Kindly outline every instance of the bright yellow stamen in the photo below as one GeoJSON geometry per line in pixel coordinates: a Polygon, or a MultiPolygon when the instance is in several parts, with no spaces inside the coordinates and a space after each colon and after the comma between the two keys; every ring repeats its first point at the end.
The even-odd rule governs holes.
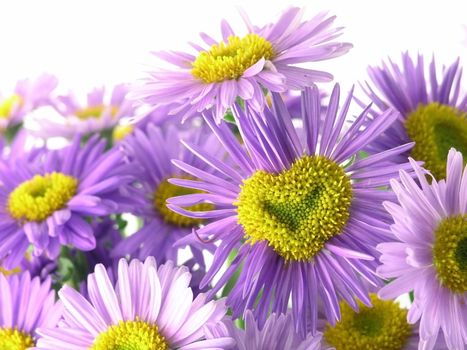
{"type": "Polygon", "coordinates": [[[32,337],[28,334],[24,332],[20,331],[16,329],[6,328],[0,328],[0,349],[5,350],[25,350],[35,346],[32,337]]]}
{"type": "Polygon", "coordinates": [[[227,43],[221,42],[217,45],[213,45],[209,51],[201,52],[193,63],[192,75],[206,83],[221,82],[227,80],[234,80],[240,78],[246,70],[263,58],[270,60],[275,56],[274,51],[271,43],[265,39],[256,34],[249,34],[242,38],[235,36],[230,36],[227,43]]]}
{"type": "Polygon", "coordinates": [[[446,161],[449,149],[453,147],[464,155],[464,159],[467,159],[467,113],[461,111],[453,107],[436,103],[431,103],[427,105],[421,105],[413,112],[408,117],[405,123],[407,133],[412,140],[416,143],[411,152],[411,156],[415,159],[425,162],[424,167],[428,169],[438,179],[444,179],[446,174],[446,161]]]}
{"type": "Polygon", "coordinates": [[[8,276],[20,273],[21,272],[21,268],[19,266],[9,270],[4,268],[0,266],[0,273],[4,275],[4,276],[8,276]]]}
{"type": "Polygon", "coordinates": [[[462,294],[467,292],[467,214],[462,215],[452,216],[442,220],[435,231],[435,241],[433,247],[433,262],[437,273],[437,277],[441,284],[450,289],[452,292],[462,294]]]}
{"type": "Polygon", "coordinates": [[[238,207],[238,221],[244,228],[247,241],[252,244],[256,242],[266,240],[271,247],[286,260],[305,261],[312,259],[315,255],[321,251],[327,241],[334,236],[340,234],[349,217],[349,212],[352,196],[352,189],[350,180],[340,166],[334,162],[322,156],[304,156],[293,164],[290,169],[284,171],[279,174],[273,174],[263,171],[258,171],[244,182],[236,203],[238,207]]]}
{"type": "Polygon", "coordinates": [[[78,181],[74,177],[60,173],[55,172],[42,175],[35,175],[33,178],[22,183],[11,192],[8,199],[8,210],[12,217],[19,220],[35,221],[39,222],[44,220],[56,211],[63,208],[73,196],[76,192],[78,185],[78,181]]]}
{"type": "Polygon", "coordinates": [[[358,302],[360,311],[356,312],[345,302],[340,302],[341,314],[341,320],[333,327],[328,323],[323,336],[327,342],[338,350],[404,350],[412,331],[410,326],[407,322],[407,310],[403,309],[394,301],[383,301],[377,298],[376,295],[371,295],[371,299],[373,307],[369,308],[362,303],[358,302]]]}
{"type": "MultiPolygon", "coordinates": [[[[155,192],[154,197],[154,204],[156,209],[163,218],[165,222],[181,227],[192,227],[202,223],[202,219],[190,218],[176,213],[166,207],[166,200],[169,198],[184,195],[200,193],[204,193],[203,191],[177,186],[168,182],[167,179],[161,182],[155,192]]],[[[202,203],[184,208],[191,211],[208,211],[213,209],[213,205],[206,203],[202,203]]],[[[172,177],[184,178],[193,180],[193,177],[182,177],[175,175],[172,177]]]]}
{"type": "Polygon", "coordinates": [[[12,111],[15,107],[22,104],[23,103],[22,98],[18,95],[15,94],[10,97],[4,100],[0,103],[0,118],[6,119],[9,118],[12,111]]]}
{"type": "Polygon", "coordinates": [[[114,128],[112,133],[112,137],[114,141],[120,141],[124,139],[127,136],[134,130],[134,126],[129,124],[125,124],[127,125],[118,125],[114,128]]]}
{"type": "Polygon", "coordinates": [[[95,119],[99,119],[106,110],[110,108],[110,115],[113,117],[117,114],[118,110],[118,108],[114,106],[97,105],[95,106],[90,106],[77,111],[74,114],[80,119],[85,120],[93,118],[95,119]]]}
{"type": "Polygon", "coordinates": [[[93,344],[90,350],[168,350],[169,346],[164,337],[160,334],[157,325],[138,320],[131,321],[122,321],[117,325],[110,326],[105,332],[98,335],[93,344]]]}

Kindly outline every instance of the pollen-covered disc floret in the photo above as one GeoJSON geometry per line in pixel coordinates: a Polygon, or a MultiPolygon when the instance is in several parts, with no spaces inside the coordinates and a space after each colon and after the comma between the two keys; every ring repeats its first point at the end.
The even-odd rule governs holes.
{"type": "Polygon", "coordinates": [[[464,155],[467,155],[467,113],[461,111],[454,107],[433,102],[427,105],[420,105],[416,110],[409,114],[405,124],[407,133],[412,140],[417,142],[411,152],[411,156],[415,159],[420,160],[425,162],[424,166],[438,179],[444,178],[446,171],[446,159],[450,148],[453,147],[464,155]]]}
{"type": "Polygon", "coordinates": [[[221,82],[227,80],[231,80],[240,78],[244,72],[262,58],[269,60],[274,57],[274,51],[271,43],[264,38],[256,34],[251,33],[242,38],[235,36],[230,36],[227,41],[212,45],[209,51],[201,52],[193,63],[192,75],[206,83],[221,82]]]}
{"type": "Polygon", "coordinates": [[[22,104],[22,100],[20,96],[16,94],[14,94],[8,98],[3,100],[4,101],[0,101],[0,118],[5,118],[5,119],[9,117],[13,109],[14,108],[19,105],[22,104]]]}
{"type": "Polygon", "coordinates": [[[54,172],[43,175],[35,175],[33,178],[22,183],[11,192],[8,199],[8,212],[16,219],[24,219],[30,221],[42,221],[58,210],[63,208],[76,192],[78,185],[78,180],[71,176],[57,172],[54,172]]]}
{"type": "Polygon", "coordinates": [[[461,294],[467,292],[467,214],[448,217],[442,220],[435,232],[435,239],[433,249],[433,263],[436,269],[437,277],[441,284],[450,289],[452,292],[461,294]]]}
{"type": "Polygon", "coordinates": [[[357,312],[350,307],[347,303],[341,302],[341,311],[342,319],[333,327],[328,323],[324,333],[324,337],[329,344],[339,350],[403,350],[412,332],[410,325],[406,322],[407,314],[407,310],[403,309],[394,301],[383,301],[378,299],[376,295],[371,295],[371,299],[373,307],[368,307],[359,302],[359,311],[357,312]]]}
{"type": "Polygon", "coordinates": [[[34,346],[33,338],[28,334],[22,331],[16,329],[8,328],[0,328],[0,349],[9,350],[26,350],[34,346]]]}
{"type": "Polygon", "coordinates": [[[110,349],[117,350],[168,350],[169,347],[164,337],[159,332],[157,325],[142,321],[137,319],[133,321],[121,321],[116,325],[110,326],[106,332],[99,334],[90,350],[106,350],[110,349]]]}
{"type": "Polygon", "coordinates": [[[340,234],[349,217],[349,212],[352,196],[351,181],[339,165],[323,156],[304,156],[293,164],[290,169],[284,171],[279,174],[274,174],[263,171],[258,171],[245,181],[237,200],[238,212],[238,221],[244,228],[247,240],[252,244],[256,242],[266,240],[271,247],[280,255],[287,260],[302,261],[312,259],[323,247],[328,240],[334,236],[340,234]]]}
{"type": "MultiPolygon", "coordinates": [[[[201,191],[182,187],[172,184],[165,178],[159,185],[154,194],[154,205],[156,209],[163,218],[165,222],[181,227],[190,227],[202,223],[201,219],[192,218],[181,215],[168,208],[166,202],[168,198],[185,195],[199,193],[204,193],[201,191]]],[[[205,203],[202,203],[184,208],[191,211],[205,211],[214,209],[212,205],[205,203]]]]}
{"type": "Polygon", "coordinates": [[[110,107],[103,105],[97,105],[93,106],[89,106],[82,109],[77,110],[74,114],[80,119],[83,120],[91,119],[92,118],[97,119],[101,117],[106,109],[109,108],[111,116],[115,116],[118,112],[118,108],[111,106],[110,107]]]}

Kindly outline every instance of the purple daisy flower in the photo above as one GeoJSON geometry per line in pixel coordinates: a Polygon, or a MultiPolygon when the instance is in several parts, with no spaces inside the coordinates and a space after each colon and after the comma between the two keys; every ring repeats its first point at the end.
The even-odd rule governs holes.
{"type": "MultiPolygon", "coordinates": [[[[331,347],[337,350],[356,349],[379,350],[419,350],[419,334],[418,325],[412,325],[407,322],[407,316],[408,310],[401,307],[397,302],[392,300],[384,301],[378,298],[375,294],[371,294],[372,307],[369,307],[359,302],[357,310],[342,302],[340,304],[342,316],[340,321],[334,326],[330,325],[325,319],[318,322],[322,324],[323,336],[322,349],[327,349],[331,347]]],[[[434,349],[441,350],[448,350],[442,336],[436,340],[434,349]]]]}
{"type": "Polygon", "coordinates": [[[35,349],[52,350],[58,349],[95,350],[132,348],[165,350],[172,349],[227,349],[235,343],[228,335],[205,340],[203,325],[218,321],[227,313],[223,300],[206,302],[206,295],[200,294],[193,301],[193,293],[188,286],[191,276],[185,267],[176,267],[170,262],[157,267],[154,258],[147,258],[144,263],[133,259],[129,265],[123,258],[119,261],[117,283],[111,282],[104,266],[100,264],[96,265],[95,273],[88,276],[88,300],[75,290],[65,285],[58,293],[65,309],[64,319],[58,328],[52,329],[41,328],[38,332],[41,337],[35,349]]]}
{"type": "Polygon", "coordinates": [[[55,327],[62,315],[62,306],[60,302],[55,303],[55,293],[51,288],[51,282],[49,278],[43,282],[37,277],[31,279],[29,272],[21,273],[6,277],[0,272],[0,349],[7,350],[24,350],[34,347],[36,339],[36,329],[39,327],[55,327]]]}
{"type": "Polygon", "coordinates": [[[13,93],[9,96],[2,96],[0,93],[0,129],[3,133],[7,128],[12,128],[22,123],[25,115],[40,106],[50,103],[52,90],[54,90],[58,83],[56,77],[48,74],[44,74],[35,79],[26,79],[18,81],[13,93]]]}
{"type": "Polygon", "coordinates": [[[245,315],[245,329],[238,329],[230,318],[225,319],[221,322],[207,327],[208,338],[214,338],[222,336],[230,336],[234,338],[236,342],[236,346],[231,350],[320,350],[321,333],[314,336],[310,333],[304,338],[295,332],[292,316],[289,312],[287,315],[279,315],[273,314],[269,316],[264,326],[260,328],[251,312],[247,311],[245,315]]]}
{"type": "Polygon", "coordinates": [[[392,216],[394,220],[391,230],[395,237],[389,242],[380,244],[377,248],[382,254],[380,260],[383,265],[378,268],[378,273],[386,278],[395,280],[382,288],[378,295],[384,299],[393,298],[413,290],[415,298],[408,315],[408,322],[414,323],[420,320],[420,343],[423,349],[434,349],[434,343],[441,329],[450,349],[463,349],[467,342],[467,171],[463,164],[463,158],[461,153],[451,149],[448,155],[446,179],[438,182],[433,178],[430,185],[427,179],[428,173],[411,159],[413,167],[418,178],[418,184],[405,171],[400,172],[400,181],[392,180],[391,185],[398,198],[398,203],[390,202],[384,203],[387,210],[392,216]]]}
{"type": "Polygon", "coordinates": [[[233,317],[239,317],[248,309],[253,309],[261,327],[269,312],[285,313],[290,299],[296,326],[305,335],[307,323],[315,332],[319,303],[323,304],[326,317],[333,325],[340,317],[338,299],[342,298],[352,305],[356,305],[354,297],[361,299],[367,306],[371,303],[362,278],[377,286],[380,280],[374,275],[377,266],[375,246],[388,238],[386,230],[390,217],[382,208],[382,201],[393,197],[393,193],[378,189],[389,184],[389,179],[397,175],[398,170],[408,165],[391,163],[392,159],[413,146],[409,144],[359,160],[357,153],[376,138],[397,118],[397,112],[387,111],[365,128],[361,127],[367,119],[367,110],[363,111],[356,121],[345,133],[340,134],[352,96],[351,92],[338,114],[340,88],[337,84],[332,92],[325,119],[320,118],[320,101],[318,88],[306,89],[302,96],[302,111],[303,129],[298,130],[293,126],[291,117],[279,95],[273,94],[273,110],[265,109],[264,115],[259,115],[249,108],[234,107],[234,113],[244,144],[243,148],[224,122],[217,126],[209,115],[205,116],[208,123],[236,164],[232,167],[185,142],[186,146],[202,160],[228,178],[213,176],[183,162],[176,163],[181,169],[201,180],[172,179],[171,184],[204,190],[209,193],[177,197],[167,200],[171,209],[186,216],[214,220],[195,232],[200,239],[207,242],[219,241],[213,264],[201,284],[201,288],[212,280],[232,252],[238,248],[237,255],[216,283],[211,295],[216,292],[241,268],[239,278],[228,297],[227,303],[233,310],[233,317]],[[197,204],[201,202],[213,203],[217,209],[207,212],[190,212],[180,207],[197,204]]]}
{"type": "Polygon", "coordinates": [[[104,152],[105,142],[95,137],[91,138],[86,145],[80,146],[81,140],[77,136],[70,146],[60,150],[39,152],[39,156],[32,160],[25,157],[19,159],[8,167],[4,166],[0,167],[0,257],[5,259],[4,264],[8,268],[17,266],[31,243],[34,248],[34,254],[39,255],[46,252],[50,258],[55,258],[58,254],[61,245],[70,245],[81,250],[91,250],[95,248],[96,241],[91,224],[85,219],[89,217],[102,216],[128,211],[136,202],[130,195],[134,190],[131,186],[135,174],[138,170],[134,164],[127,164],[121,151],[117,149],[104,152]]]}
{"type": "Polygon", "coordinates": [[[376,140],[368,147],[369,153],[380,152],[414,140],[415,146],[401,159],[404,163],[409,155],[419,161],[423,161],[426,169],[430,170],[435,177],[440,179],[446,174],[446,160],[449,149],[453,146],[467,158],[467,95],[461,93],[461,70],[458,60],[448,67],[443,67],[441,79],[437,75],[437,70],[434,57],[429,67],[429,72],[426,76],[423,56],[419,55],[416,61],[411,58],[408,53],[403,53],[402,58],[402,67],[390,61],[381,67],[370,67],[368,71],[371,79],[375,87],[371,87],[368,83],[363,88],[378,109],[383,111],[389,108],[397,109],[401,113],[401,117],[376,140]]]}
{"type": "MultiPolygon", "coordinates": [[[[169,183],[168,178],[183,176],[183,172],[171,162],[182,162],[210,173],[210,167],[198,159],[188,150],[181,145],[180,140],[185,139],[196,144],[199,148],[212,156],[223,151],[214,135],[205,127],[194,127],[189,130],[181,130],[171,122],[163,127],[150,124],[146,127],[145,131],[136,129],[132,135],[128,136],[122,144],[129,158],[135,161],[143,170],[138,178],[142,187],[140,193],[142,205],[134,209],[133,213],[143,218],[144,224],[141,229],[116,245],[111,255],[119,257],[128,255],[142,260],[149,256],[153,256],[161,263],[170,260],[177,261],[178,247],[173,248],[175,243],[191,234],[193,229],[205,222],[201,219],[193,219],[175,213],[166,207],[166,199],[172,197],[184,194],[194,194],[202,192],[197,190],[192,190],[169,183]]],[[[195,260],[204,272],[204,261],[202,252],[207,246],[196,240],[188,242],[195,260]]],[[[212,205],[205,204],[191,206],[185,209],[196,211],[212,209],[212,205]]],[[[209,248],[215,248],[212,244],[209,248]]]]}
{"type": "Polygon", "coordinates": [[[303,10],[298,8],[290,8],[282,14],[277,22],[260,28],[253,25],[242,12],[249,34],[239,37],[225,20],[221,22],[222,40],[219,42],[204,33],[200,35],[207,47],[191,44],[197,52],[196,56],[182,52],[160,52],[155,55],[175,66],[174,70],[159,70],[151,72],[143,85],[132,92],[133,97],[149,105],[154,105],[175,103],[179,107],[172,109],[171,113],[181,115],[185,118],[212,107],[217,120],[222,120],[227,109],[233,105],[238,96],[257,111],[261,111],[265,103],[264,89],[276,92],[281,92],[291,89],[301,89],[315,82],[332,81],[332,74],[296,66],[297,64],[325,60],[343,55],[351,48],[351,44],[333,41],[341,34],[341,29],[332,26],[335,17],[328,17],[324,14],[319,14],[310,20],[302,21],[303,10]]]}
{"type": "Polygon", "coordinates": [[[36,111],[34,115],[34,123],[29,127],[32,134],[45,139],[51,137],[62,137],[71,138],[78,134],[84,134],[101,132],[113,129],[123,118],[130,118],[134,116],[135,110],[132,102],[126,99],[129,88],[128,84],[119,84],[114,87],[109,94],[105,87],[96,88],[87,94],[87,101],[81,101],[76,95],[71,92],[67,95],[59,96],[53,100],[50,107],[45,107],[36,111]]]}

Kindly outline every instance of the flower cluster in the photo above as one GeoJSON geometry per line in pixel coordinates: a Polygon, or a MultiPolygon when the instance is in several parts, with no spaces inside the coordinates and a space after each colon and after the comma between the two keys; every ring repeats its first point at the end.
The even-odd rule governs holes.
{"type": "Polygon", "coordinates": [[[368,69],[369,77],[345,93],[337,81],[330,90],[322,83],[332,81],[333,74],[316,69],[314,62],[340,57],[353,46],[338,39],[343,29],[334,25],[335,18],[321,13],[307,20],[302,9],[289,7],[275,22],[258,27],[242,12],[247,31],[242,36],[223,19],[220,40],[201,32],[202,45],[192,44],[195,53],[167,51],[154,54],[170,65],[149,72],[139,84],[124,83],[111,88],[95,88],[82,100],[76,92],[60,93],[57,79],[51,75],[20,81],[12,94],[0,95],[0,132],[2,149],[0,160],[0,349],[183,350],[206,349],[271,350],[393,350],[432,349],[463,350],[467,344],[467,101],[459,60],[439,70],[434,59],[426,66],[423,57],[403,53],[401,65],[392,61],[368,69]]]}

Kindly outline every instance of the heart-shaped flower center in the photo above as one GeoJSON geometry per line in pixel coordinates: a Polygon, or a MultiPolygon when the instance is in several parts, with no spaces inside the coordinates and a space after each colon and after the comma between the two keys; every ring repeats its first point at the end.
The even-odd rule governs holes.
{"type": "Polygon", "coordinates": [[[244,182],[236,204],[238,208],[238,221],[244,228],[247,241],[252,244],[259,241],[266,241],[280,255],[287,260],[300,261],[306,261],[312,259],[323,247],[328,240],[334,236],[340,234],[349,217],[349,212],[352,196],[352,188],[350,180],[341,167],[333,161],[322,156],[304,156],[293,164],[289,169],[277,174],[273,174],[263,171],[258,171],[244,182]]]}

